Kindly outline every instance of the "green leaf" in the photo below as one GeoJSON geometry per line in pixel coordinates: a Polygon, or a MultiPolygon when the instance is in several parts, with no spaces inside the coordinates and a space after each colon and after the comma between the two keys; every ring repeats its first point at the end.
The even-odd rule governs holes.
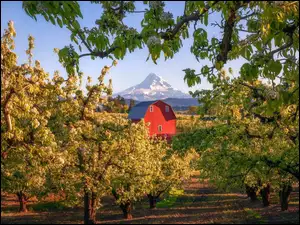
{"type": "Polygon", "coordinates": [[[251,54],[251,52],[249,48],[247,47],[243,47],[241,50],[241,56],[248,60],[250,60],[251,54]]]}
{"type": "Polygon", "coordinates": [[[220,41],[216,38],[212,38],[211,41],[212,45],[214,46],[218,44],[219,42],[220,41]]]}
{"type": "Polygon", "coordinates": [[[49,21],[49,17],[46,13],[42,13],[42,14],[46,20],[47,21],[49,21]]]}
{"type": "Polygon", "coordinates": [[[199,39],[200,43],[201,41],[202,40],[207,40],[207,34],[206,30],[202,29],[203,28],[198,28],[194,33],[194,35],[193,33],[195,39],[199,39]]]}
{"type": "Polygon", "coordinates": [[[206,51],[202,52],[200,52],[200,57],[201,59],[205,59],[208,55],[208,52],[206,51]]]}
{"type": "Polygon", "coordinates": [[[148,61],[150,57],[151,54],[148,54],[148,58],[147,56],[146,61],[148,61]]]}
{"type": "Polygon", "coordinates": [[[204,23],[206,27],[208,24],[208,13],[205,13],[204,16],[204,23]]]}
{"type": "Polygon", "coordinates": [[[262,51],[262,42],[259,41],[254,43],[255,48],[259,51],[262,51]]]}
{"type": "Polygon", "coordinates": [[[253,53],[253,50],[252,45],[248,45],[248,49],[250,53],[253,53]]]}
{"type": "Polygon", "coordinates": [[[201,72],[203,75],[207,75],[209,72],[209,68],[206,64],[206,66],[202,67],[201,72]]]}
{"type": "Polygon", "coordinates": [[[217,70],[221,70],[222,66],[222,63],[218,61],[215,63],[215,67],[217,70]]]}
{"type": "Polygon", "coordinates": [[[282,65],[279,60],[275,61],[271,60],[269,63],[269,70],[275,73],[273,74],[276,76],[280,73],[282,69],[282,65]]]}
{"type": "Polygon", "coordinates": [[[80,25],[76,19],[73,23],[74,24],[72,24],[75,29],[76,30],[80,30],[80,25]]]}
{"type": "Polygon", "coordinates": [[[62,29],[63,25],[61,19],[57,17],[57,22],[62,29]]]}
{"type": "Polygon", "coordinates": [[[275,42],[275,46],[281,46],[283,35],[282,31],[280,34],[279,32],[279,34],[275,36],[274,40],[275,42]]]}
{"type": "Polygon", "coordinates": [[[241,76],[242,78],[247,80],[249,81],[256,80],[258,77],[258,67],[250,64],[249,63],[245,63],[241,68],[241,72],[240,70],[241,76]]]}
{"type": "Polygon", "coordinates": [[[56,24],[54,19],[55,18],[50,15],[49,18],[52,24],[55,25],[56,24]]]}
{"type": "Polygon", "coordinates": [[[191,87],[198,83],[201,83],[201,81],[200,77],[195,74],[195,70],[187,69],[182,70],[185,72],[185,76],[184,79],[187,83],[189,87],[191,87]]]}

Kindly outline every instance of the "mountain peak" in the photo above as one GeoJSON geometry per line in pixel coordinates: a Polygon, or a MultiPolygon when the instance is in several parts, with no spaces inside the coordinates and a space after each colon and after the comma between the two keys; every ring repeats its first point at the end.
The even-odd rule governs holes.
{"type": "Polygon", "coordinates": [[[117,94],[122,96],[125,98],[131,98],[139,101],[163,99],[172,97],[173,98],[190,98],[191,96],[180,91],[176,89],[175,89],[160,76],[159,76],[154,73],[150,73],[141,83],[137,85],[127,89],[117,94]]]}
{"type": "Polygon", "coordinates": [[[155,74],[155,73],[151,73],[145,78],[148,79],[148,78],[151,79],[149,78],[154,79],[158,79],[163,80],[163,78],[162,77],[155,74]]]}
{"type": "Polygon", "coordinates": [[[172,86],[170,85],[164,80],[163,79],[161,76],[157,76],[156,74],[152,73],[150,73],[145,79],[142,83],[140,83],[139,87],[142,88],[151,88],[151,86],[156,86],[154,85],[158,86],[156,85],[170,87],[172,86]]]}
{"type": "Polygon", "coordinates": [[[161,78],[162,77],[158,76],[154,73],[150,73],[146,78],[156,78],[157,77],[161,78]]]}
{"type": "Polygon", "coordinates": [[[147,80],[149,81],[149,80],[153,81],[154,80],[161,81],[166,81],[164,80],[163,79],[162,77],[157,75],[154,73],[150,73],[145,79],[143,82],[147,80]]]}

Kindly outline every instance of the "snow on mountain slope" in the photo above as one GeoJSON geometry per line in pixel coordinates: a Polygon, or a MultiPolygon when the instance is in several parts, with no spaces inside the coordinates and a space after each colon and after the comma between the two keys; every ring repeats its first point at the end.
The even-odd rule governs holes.
{"type": "Polygon", "coordinates": [[[132,99],[140,101],[147,101],[160,99],[173,98],[191,98],[191,96],[182,92],[179,90],[174,88],[159,76],[153,73],[150,73],[145,79],[144,81],[137,85],[129,88],[125,90],[114,95],[115,96],[119,95],[125,98],[132,99]]]}

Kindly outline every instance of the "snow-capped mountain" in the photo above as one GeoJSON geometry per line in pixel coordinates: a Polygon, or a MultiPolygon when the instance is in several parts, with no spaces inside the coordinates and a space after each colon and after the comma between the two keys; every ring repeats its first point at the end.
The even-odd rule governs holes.
{"type": "Polygon", "coordinates": [[[139,101],[147,101],[160,99],[173,98],[190,98],[192,97],[188,94],[184,93],[177,89],[171,88],[173,87],[169,84],[159,76],[153,73],[150,73],[143,82],[135,86],[129,88],[125,90],[114,95],[115,96],[119,95],[127,99],[133,99],[139,101]]]}

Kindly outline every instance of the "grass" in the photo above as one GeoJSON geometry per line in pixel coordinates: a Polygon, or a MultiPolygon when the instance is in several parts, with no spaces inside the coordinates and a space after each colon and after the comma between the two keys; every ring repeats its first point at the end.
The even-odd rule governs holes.
{"type": "Polygon", "coordinates": [[[177,189],[174,189],[169,192],[169,196],[163,200],[157,203],[156,206],[158,208],[169,208],[173,206],[174,206],[175,202],[176,202],[178,197],[182,195],[183,195],[184,191],[185,190],[179,189],[181,190],[177,189]]]}
{"type": "Polygon", "coordinates": [[[261,218],[263,217],[257,212],[249,208],[244,208],[244,211],[247,212],[248,216],[249,214],[249,219],[255,219],[256,223],[260,223],[259,224],[263,223],[267,223],[267,221],[261,218]]]}
{"type": "Polygon", "coordinates": [[[49,211],[62,210],[67,208],[62,201],[57,201],[59,202],[41,202],[31,206],[29,208],[30,211],[49,211]]]}

